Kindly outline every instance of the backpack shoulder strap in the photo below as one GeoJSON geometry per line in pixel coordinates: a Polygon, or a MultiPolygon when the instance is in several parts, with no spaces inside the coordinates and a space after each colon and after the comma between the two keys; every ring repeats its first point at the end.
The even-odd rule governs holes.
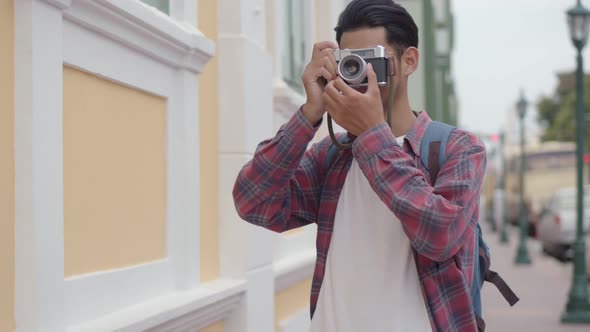
{"type": "Polygon", "coordinates": [[[429,171],[431,183],[434,184],[440,170],[446,162],[446,148],[450,134],[456,128],[452,126],[438,121],[433,121],[428,124],[421,142],[420,153],[420,157],[421,161],[428,171],[429,171]]]}
{"type": "MultiPolygon", "coordinates": [[[[489,270],[490,265],[488,248],[483,240],[483,236],[479,223],[476,232],[475,244],[476,258],[474,264],[474,282],[470,291],[474,307],[474,311],[479,332],[485,331],[485,323],[481,316],[481,299],[480,294],[481,284],[484,280],[490,282],[496,286],[507,301],[512,307],[519,299],[505,282],[496,272],[489,270]]],[[[430,176],[431,184],[434,185],[440,170],[444,165],[447,160],[446,149],[449,137],[455,127],[436,121],[432,121],[427,127],[421,142],[420,151],[420,158],[422,163],[429,172],[430,176]]]]}
{"type": "Polygon", "coordinates": [[[497,272],[490,270],[489,269],[485,277],[485,281],[487,281],[495,285],[496,287],[509,304],[510,306],[514,306],[519,300],[519,298],[507,284],[499,275],[497,272]]]}
{"type": "MultiPolygon", "coordinates": [[[[332,143],[330,147],[326,156],[324,169],[326,173],[331,168],[332,164],[333,160],[334,161],[338,151],[338,149],[336,145],[332,143]]],[[[338,138],[338,142],[342,144],[345,144],[350,142],[350,138],[346,135],[344,135],[338,138]]]]}

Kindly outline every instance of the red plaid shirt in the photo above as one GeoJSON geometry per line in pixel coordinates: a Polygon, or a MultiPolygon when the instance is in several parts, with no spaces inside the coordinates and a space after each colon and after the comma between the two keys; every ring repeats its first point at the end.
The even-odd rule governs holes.
{"type": "MultiPolygon", "coordinates": [[[[311,292],[311,313],[313,317],[324,275],[338,199],[353,158],[357,161],[374,191],[399,219],[410,241],[416,262],[417,270],[433,331],[477,331],[469,290],[473,277],[475,233],[479,212],[479,195],[486,165],[486,153],[482,142],[475,136],[459,129],[452,131],[447,146],[447,161],[440,171],[434,188],[430,183],[428,171],[420,161],[420,144],[430,118],[425,112],[420,113],[411,131],[406,136],[402,147],[397,142],[385,122],[367,131],[354,140],[353,148],[339,153],[328,170],[325,165],[327,153],[332,143],[329,137],[307,149],[316,129],[310,126],[299,110],[289,122],[282,126],[275,137],[260,144],[253,158],[239,173],[233,192],[236,207],[240,216],[249,222],[276,232],[281,232],[317,222],[317,257],[311,292]]],[[[372,287],[368,283],[360,287],[372,287]]]]}

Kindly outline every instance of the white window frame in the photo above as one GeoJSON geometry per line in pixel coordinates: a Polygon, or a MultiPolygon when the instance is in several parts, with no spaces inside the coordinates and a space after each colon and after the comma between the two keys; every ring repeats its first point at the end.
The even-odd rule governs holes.
{"type": "MultiPolygon", "coordinates": [[[[170,16],[175,22],[179,22],[184,24],[190,28],[194,27],[195,22],[197,22],[197,0],[168,0],[169,4],[169,13],[162,13],[170,16]]],[[[146,3],[141,0],[133,0],[138,1],[151,8],[159,11],[158,9],[146,3]]]]}
{"type": "Polygon", "coordinates": [[[305,14],[309,6],[309,2],[298,0],[281,0],[283,7],[283,36],[287,35],[287,38],[283,38],[283,45],[280,56],[284,66],[282,69],[283,79],[290,87],[300,94],[304,94],[304,89],[301,80],[301,76],[308,61],[309,42],[305,24],[306,19],[305,14]],[[300,5],[300,9],[302,17],[298,17],[296,12],[292,8],[300,5]],[[301,40],[291,40],[296,37],[303,39],[301,40]]]}
{"type": "MultiPolygon", "coordinates": [[[[268,30],[268,48],[273,58],[273,97],[274,123],[275,131],[290,118],[305,101],[305,96],[302,90],[297,91],[283,79],[283,51],[286,46],[284,38],[287,21],[284,17],[286,0],[267,0],[268,30]]],[[[309,225],[292,234],[277,234],[275,237],[273,270],[275,275],[275,292],[281,291],[306,279],[312,275],[315,261],[315,249],[316,225],[309,225]]],[[[315,42],[315,0],[292,0],[303,2],[305,20],[304,25],[305,51],[304,66],[310,61],[312,49],[315,42]]]]}
{"type": "MultiPolygon", "coordinates": [[[[283,51],[287,46],[287,41],[283,38],[285,29],[288,22],[284,19],[286,10],[285,9],[286,0],[267,0],[266,3],[268,9],[267,13],[270,28],[268,29],[269,47],[269,51],[273,57],[273,91],[274,99],[273,106],[275,113],[275,127],[285,122],[305,101],[305,96],[302,90],[297,91],[283,80],[285,69],[283,66],[283,51]]],[[[315,42],[315,0],[294,0],[293,1],[302,1],[305,13],[304,31],[305,43],[305,53],[304,66],[310,61],[312,49],[315,42]]]]}
{"type": "Polygon", "coordinates": [[[171,0],[171,17],[136,0],[15,0],[15,201],[17,213],[15,217],[15,313],[18,331],[71,331],[142,330],[157,326],[160,332],[180,326],[197,330],[225,317],[234,309],[245,290],[244,281],[223,280],[200,286],[200,226],[199,219],[200,201],[198,111],[198,75],[214,53],[214,44],[196,29],[197,4],[195,0],[171,0]],[[166,98],[167,126],[167,176],[166,257],[162,260],[124,268],[98,272],[64,279],[63,142],[62,121],[64,64],[108,80],[166,98]]]}
{"type": "Polygon", "coordinates": [[[168,0],[164,0],[167,4],[168,10],[169,11],[165,12],[160,8],[157,5],[148,3],[149,0],[138,0],[141,2],[147,5],[157,9],[164,13],[164,14],[169,15],[170,13],[170,1],[168,0]]]}

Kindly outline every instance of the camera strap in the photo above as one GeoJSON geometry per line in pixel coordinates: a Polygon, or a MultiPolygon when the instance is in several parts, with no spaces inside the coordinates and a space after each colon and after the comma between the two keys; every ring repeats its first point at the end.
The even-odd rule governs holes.
{"type": "MultiPolygon", "coordinates": [[[[388,99],[387,119],[387,123],[389,127],[391,127],[392,119],[392,111],[394,99],[394,74],[393,74],[389,76],[390,78],[390,89],[388,99]]],[[[392,63],[394,62],[392,61],[387,61],[392,63]]]]}
{"type": "Polygon", "coordinates": [[[327,117],[328,123],[328,128],[330,137],[333,143],[337,148],[339,150],[344,150],[352,148],[353,143],[352,142],[348,143],[343,143],[339,142],[334,133],[332,119],[330,115],[328,113],[327,117]]]}

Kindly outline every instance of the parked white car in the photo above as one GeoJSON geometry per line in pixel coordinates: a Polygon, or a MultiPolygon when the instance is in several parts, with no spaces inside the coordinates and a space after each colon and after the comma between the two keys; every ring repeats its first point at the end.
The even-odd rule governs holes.
{"type": "MultiPolygon", "coordinates": [[[[563,188],[554,193],[548,205],[541,214],[537,229],[537,236],[542,245],[543,251],[556,257],[563,260],[570,260],[573,256],[572,245],[576,238],[577,208],[577,188],[563,188]]],[[[585,234],[590,230],[590,186],[585,187],[584,204],[585,234]]]]}

